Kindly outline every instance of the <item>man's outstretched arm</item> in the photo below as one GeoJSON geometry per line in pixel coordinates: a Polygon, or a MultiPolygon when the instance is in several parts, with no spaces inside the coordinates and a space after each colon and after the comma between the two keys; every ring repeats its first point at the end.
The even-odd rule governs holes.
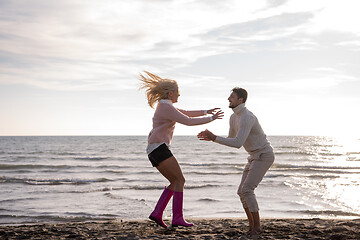
{"type": "Polygon", "coordinates": [[[250,133],[254,120],[253,118],[248,118],[250,119],[243,118],[241,124],[242,127],[240,128],[235,137],[229,137],[225,138],[223,137],[217,136],[211,132],[212,131],[206,130],[201,132],[197,135],[200,140],[211,141],[213,141],[220,144],[232,147],[239,148],[242,146],[250,133]]]}

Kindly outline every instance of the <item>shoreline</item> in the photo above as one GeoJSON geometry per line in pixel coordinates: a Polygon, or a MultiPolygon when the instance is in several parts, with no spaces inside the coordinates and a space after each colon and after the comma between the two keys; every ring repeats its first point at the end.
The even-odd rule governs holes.
{"type": "MultiPolygon", "coordinates": [[[[0,239],[70,239],[164,239],[249,239],[360,239],[360,218],[352,219],[335,219],[305,218],[301,219],[289,218],[283,218],[279,219],[271,218],[266,218],[262,219],[263,234],[256,236],[249,236],[245,234],[248,229],[247,219],[243,218],[190,218],[186,220],[192,222],[196,225],[188,228],[184,227],[173,228],[169,227],[166,229],[160,227],[150,220],[121,220],[80,222],[32,224],[20,225],[0,226],[0,239]]],[[[170,225],[171,220],[165,219],[166,224],[170,225]]]]}

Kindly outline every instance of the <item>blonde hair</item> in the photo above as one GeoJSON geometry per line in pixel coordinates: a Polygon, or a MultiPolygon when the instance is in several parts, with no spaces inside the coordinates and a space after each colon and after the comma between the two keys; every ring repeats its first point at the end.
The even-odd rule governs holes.
{"type": "Polygon", "coordinates": [[[162,78],[158,76],[147,71],[143,71],[148,75],[146,76],[145,76],[140,73],[140,78],[141,84],[140,89],[147,89],[145,90],[147,97],[149,106],[153,108],[154,104],[161,99],[168,99],[168,93],[171,91],[176,91],[178,87],[178,85],[176,81],[175,80],[167,79],[162,78]]]}

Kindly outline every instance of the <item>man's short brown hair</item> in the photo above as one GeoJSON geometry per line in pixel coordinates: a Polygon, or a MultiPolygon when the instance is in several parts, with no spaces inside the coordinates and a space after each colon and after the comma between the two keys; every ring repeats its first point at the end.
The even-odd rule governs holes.
{"type": "Polygon", "coordinates": [[[245,103],[247,99],[247,97],[248,95],[246,90],[242,88],[236,87],[231,90],[236,93],[239,99],[242,98],[243,98],[243,103],[245,103]]]}

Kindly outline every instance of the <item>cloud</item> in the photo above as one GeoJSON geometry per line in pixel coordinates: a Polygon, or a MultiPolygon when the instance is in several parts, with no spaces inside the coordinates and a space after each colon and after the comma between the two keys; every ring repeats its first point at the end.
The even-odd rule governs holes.
{"type": "Polygon", "coordinates": [[[358,10],[360,6],[360,2],[356,0],[350,0],[346,1],[346,3],[334,0],[324,2],[322,7],[319,7],[316,13],[311,25],[309,25],[307,31],[311,33],[319,33],[325,31],[336,31],[346,33],[351,33],[360,36],[360,26],[357,24],[353,24],[360,21],[360,15],[358,14],[358,10]]]}
{"type": "Polygon", "coordinates": [[[280,6],[286,3],[288,0],[267,0],[267,6],[268,8],[272,8],[280,6]]]}
{"type": "Polygon", "coordinates": [[[227,39],[231,41],[244,40],[242,41],[251,40],[260,36],[266,36],[267,39],[271,38],[271,36],[276,36],[281,35],[285,32],[291,31],[292,29],[300,26],[308,21],[314,16],[310,13],[288,13],[279,15],[266,18],[258,19],[251,21],[232,24],[226,25],[210,31],[203,35],[203,39],[209,38],[219,40],[227,39]]]}
{"type": "MultiPolygon", "coordinates": [[[[143,126],[144,117],[150,119],[153,112],[147,107],[144,92],[137,91],[138,85],[137,75],[139,71],[150,70],[162,76],[178,80],[182,97],[181,106],[189,107],[221,105],[227,109],[226,99],[231,88],[238,85],[248,88],[251,95],[251,105],[273,114],[274,101],[283,109],[283,105],[304,107],[302,96],[308,99],[309,111],[316,113],[321,104],[311,104],[321,98],[322,103],[329,104],[328,100],[335,97],[351,105],[358,96],[357,91],[360,87],[359,46],[359,18],[357,1],[350,0],[345,3],[334,0],[295,1],[277,0],[246,1],[160,0],[103,0],[24,1],[20,0],[0,1],[0,89],[4,94],[0,95],[3,105],[1,117],[10,123],[3,128],[16,130],[27,124],[27,116],[33,116],[40,127],[38,132],[31,129],[31,133],[43,133],[42,127],[51,124],[48,129],[63,129],[64,111],[68,111],[73,123],[65,133],[76,134],[85,121],[96,126],[109,119],[115,120],[104,133],[94,127],[84,128],[80,133],[114,134],[113,129],[119,128],[118,134],[124,133],[120,126],[143,126]],[[12,119],[19,120],[17,126],[11,128],[12,119]],[[131,113],[124,122],[124,112],[131,113]],[[137,124],[133,119],[140,119],[137,124]]],[[[145,131],[128,127],[127,133],[147,133],[147,126],[145,131]]]]}
{"type": "MultiPolygon", "coordinates": [[[[123,89],[124,83],[133,79],[134,74],[144,69],[168,73],[185,68],[205,59],[217,58],[225,62],[237,59],[236,54],[274,50],[278,51],[311,50],[318,48],[318,42],[310,35],[302,34],[305,26],[309,25],[314,19],[313,7],[302,8],[303,12],[289,11],[294,3],[280,0],[241,3],[234,1],[199,1],[146,1],[142,0],[126,1],[73,1],[68,0],[53,2],[36,0],[30,1],[1,1],[0,27],[0,84],[22,83],[45,88],[60,89],[72,89],[81,90],[115,88],[123,89]],[[256,11],[265,7],[260,13],[256,11]]],[[[264,60],[268,61],[266,51],[264,57],[260,57],[260,62],[264,60]]],[[[258,56],[246,56],[247,60],[258,56]]]]}
{"type": "Polygon", "coordinates": [[[358,52],[360,51],[360,39],[355,40],[344,41],[337,43],[337,45],[342,46],[348,47],[349,49],[350,50],[358,52]]]}

